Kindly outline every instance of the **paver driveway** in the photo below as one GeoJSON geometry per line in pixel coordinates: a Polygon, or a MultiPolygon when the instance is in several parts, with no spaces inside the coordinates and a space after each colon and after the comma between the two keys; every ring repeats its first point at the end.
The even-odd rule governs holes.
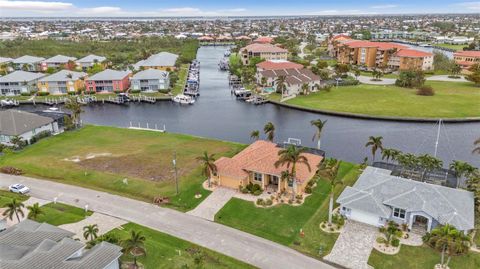
{"type": "Polygon", "coordinates": [[[371,252],[378,233],[378,228],[361,223],[347,220],[343,230],[337,240],[330,254],[325,257],[326,260],[333,262],[352,269],[373,269],[373,267],[367,264],[371,252]]]}
{"type": "Polygon", "coordinates": [[[96,212],[95,211],[92,215],[79,222],[61,225],[59,227],[72,232],[76,234],[76,238],[82,241],[86,241],[83,235],[83,227],[90,225],[97,224],[99,231],[97,234],[99,236],[104,234],[110,231],[127,223],[126,221],[110,216],[96,212]]]}
{"type": "Polygon", "coordinates": [[[235,195],[236,191],[232,189],[220,187],[217,187],[207,198],[194,209],[186,213],[187,214],[203,218],[214,222],[214,217],[217,212],[235,195]]]}

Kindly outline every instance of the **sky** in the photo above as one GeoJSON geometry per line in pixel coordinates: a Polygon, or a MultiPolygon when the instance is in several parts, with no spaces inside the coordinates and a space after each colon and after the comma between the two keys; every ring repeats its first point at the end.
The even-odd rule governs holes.
{"type": "Polygon", "coordinates": [[[131,16],[146,17],[144,16],[167,17],[196,16],[247,16],[302,15],[348,15],[375,14],[460,13],[480,13],[480,1],[456,0],[394,0],[390,1],[368,0],[339,0],[335,1],[329,0],[240,0],[135,0],[56,0],[0,0],[0,17],[12,17],[31,16],[40,17],[45,16],[50,17],[54,16],[67,17],[77,16],[84,17],[109,16],[114,17],[131,16]]]}

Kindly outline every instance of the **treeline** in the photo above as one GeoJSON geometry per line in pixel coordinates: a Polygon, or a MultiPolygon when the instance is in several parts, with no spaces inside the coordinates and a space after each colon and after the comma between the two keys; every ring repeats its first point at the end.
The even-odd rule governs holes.
{"type": "Polygon", "coordinates": [[[185,63],[189,62],[195,58],[198,47],[198,41],[193,39],[180,40],[173,37],[144,37],[130,40],[122,39],[117,39],[109,41],[96,41],[84,40],[76,42],[74,41],[63,41],[50,39],[40,40],[33,40],[19,39],[11,41],[0,42],[0,56],[14,58],[26,55],[38,56],[46,58],[60,54],[80,58],[90,54],[94,54],[104,56],[115,65],[121,65],[132,64],[153,54],[163,51],[179,54],[179,63],[185,63]]]}

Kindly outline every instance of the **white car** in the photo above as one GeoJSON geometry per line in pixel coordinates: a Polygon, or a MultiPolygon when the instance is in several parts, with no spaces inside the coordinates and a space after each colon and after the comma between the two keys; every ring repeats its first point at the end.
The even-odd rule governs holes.
{"type": "Polygon", "coordinates": [[[25,194],[29,192],[30,190],[29,188],[22,184],[12,184],[14,185],[10,185],[9,188],[10,191],[16,193],[25,194]]]}

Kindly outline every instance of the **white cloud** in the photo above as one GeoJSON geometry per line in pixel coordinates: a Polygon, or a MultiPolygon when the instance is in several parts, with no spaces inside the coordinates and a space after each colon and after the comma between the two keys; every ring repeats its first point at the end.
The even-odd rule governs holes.
{"type": "Polygon", "coordinates": [[[238,13],[244,13],[248,9],[242,8],[225,9],[215,10],[203,10],[199,8],[191,7],[180,7],[176,8],[160,9],[161,16],[221,16],[242,15],[238,13]]]}
{"type": "Polygon", "coordinates": [[[464,8],[466,12],[471,11],[476,11],[480,10],[480,1],[475,1],[477,2],[463,2],[455,4],[455,6],[458,6],[464,8]]]}
{"type": "Polygon", "coordinates": [[[10,1],[0,0],[0,9],[19,10],[42,11],[52,11],[65,10],[69,9],[73,7],[73,3],[59,2],[37,1],[10,1]]]}
{"type": "Polygon", "coordinates": [[[83,8],[78,10],[77,12],[78,14],[82,14],[89,15],[89,14],[94,15],[120,15],[125,13],[120,7],[102,6],[103,7],[83,8]]]}
{"type": "Polygon", "coordinates": [[[389,9],[398,7],[398,5],[392,4],[386,4],[384,5],[377,5],[371,6],[371,8],[376,9],[389,9]]]}
{"type": "Polygon", "coordinates": [[[352,9],[350,10],[337,10],[331,9],[333,10],[325,10],[308,13],[307,15],[359,15],[378,14],[374,12],[368,12],[370,11],[352,9]]]}

